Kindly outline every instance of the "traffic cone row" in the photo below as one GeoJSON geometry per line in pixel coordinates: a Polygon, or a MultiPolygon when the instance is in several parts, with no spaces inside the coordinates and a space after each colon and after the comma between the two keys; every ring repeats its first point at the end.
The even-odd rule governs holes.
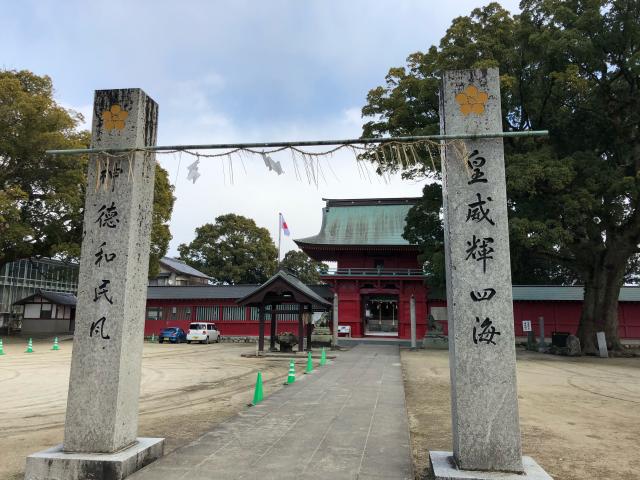
{"type": "MultiPolygon", "coordinates": [[[[26,348],[25,353],[32,353],[34,352],[33,347],[33,343],[32,338],[29,338],[27,345],[27,350],[26,348]]],[[[60,349],[58,337],[54,337],[54,343],[52,347],[53,352],[54,351],[59,351],[60,349]]],[[[1,340],[0,338],[0,356],[5,355],[2,338],[1,340]]]]}
{"type": "MultiPolygon", "coordinates": [[[[257,405],[264,399],[262,375],[260,371],[257,374],[253,400],[250,405],[257,405]]],[[[289,385],[294,383],[296,379],[295,366],[294,360],[292,359],[289,365],[289,369],[287,379],[285,385],[289,385]]],[[[311,353],[309,350],[307,358],[307,364],[305,373],[313,373],[313,362],[311,353]]],[[[323,348],[321,353],[320,366],[325,366],[327,361],[325,348],[323,348]]],[[[1,349],[1,342],[0,347],[1,349]]]]}
{"type": "MultiPolygon", "coordinates": [[[[305,373],[312,373],[313,371],[313,364],[311,352],[309,350],[307,361],[307,365],[305,373]]],[[[326,351],[324,347],[323,346],[321,353],[321,358],[319,364],[319,366],[325,366],[327,363],[326,351]]]]}

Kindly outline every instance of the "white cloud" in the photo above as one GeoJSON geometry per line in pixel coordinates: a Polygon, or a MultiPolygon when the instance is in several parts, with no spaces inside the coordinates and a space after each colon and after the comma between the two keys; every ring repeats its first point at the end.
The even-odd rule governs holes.
{"type": "MultiPolygon", "coordinates": [[[[85,115],[85,127],[89,129],[94,89],[141,87],[160,104],[158,144],[181,144],[350,138],[361,135],[360,111],[368,90],[382,83],[389,68],[402,65],[409,54],[437,43],[456,16],[466,15],[479,4],[476,0],[441,2],[418,0],[386,2],[323,0],[218,1],[114,0],[108,4],[73,0],[51,3],[28,0],[10,3],[0,22],[0,40],[5,68],[26,68],[52,77],[61,102],[85,115]]],[[[201,160],[202,176],[195,185],[186,181],[186,166],[193,160],[175,155],[158,157],[176,183],[177,200],[171,225],[174,238],[170,251],[175,254],[177,244],[192,240],[194,228],[224,213],[235,212],[255,219],[277,239],[277,213],[283,211],[293,235],[285,240],[283,251],[294,247],[291,239],[315,234],[320,228],[322,197],[420,196],[422,182],[406,182],[394,177],[389,184],[358,169],[352,153],[342,150],[323,163],[326,179],[317,186],[296,179],[290,154],[273,155],[284,164],[285,174],[280,177],[266,170],[259,155],[244,159],[247,174],[237,156],[232,161],[235,184],[230,184],[230,173],[223,160],[201,160]]],[[[504,7],[517,11],[518,0],[502,0],[504,7]]]]}

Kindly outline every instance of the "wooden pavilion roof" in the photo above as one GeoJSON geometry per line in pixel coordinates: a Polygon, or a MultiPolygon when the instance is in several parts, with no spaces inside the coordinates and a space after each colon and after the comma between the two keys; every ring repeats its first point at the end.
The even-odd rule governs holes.
{"type": "Polygon", "coordinates": [[[287,303],[310,304],[311,306],[329,309],[333,305],[312,290],[295,276],[283,270],[280,270],[263,284],[247,295],[237,300],[238,304],[243,306],[250,305],[287,303]]]}

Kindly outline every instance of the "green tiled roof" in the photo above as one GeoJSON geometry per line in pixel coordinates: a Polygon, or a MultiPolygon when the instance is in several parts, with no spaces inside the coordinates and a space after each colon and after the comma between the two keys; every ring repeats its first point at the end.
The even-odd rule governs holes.
{"type": "Polygon", "coordinates": [[[323,211],[322,225],[319,233],[314,236],[295,240],[297,244],[312,245],[372,245],[406,246],[411,245],[402,236],[408,211],[418,202],[419,198],[381,198],[379,199],[365,199],[337,200],[325,199],[327,203],[323,211]]]}

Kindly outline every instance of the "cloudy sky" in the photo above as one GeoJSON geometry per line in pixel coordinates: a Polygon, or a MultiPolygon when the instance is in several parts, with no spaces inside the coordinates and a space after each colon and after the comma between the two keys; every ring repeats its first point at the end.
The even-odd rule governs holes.
{"type": "MultiPolygon", "coordinates": [[[[0,0],[0,68],[29,70],[52,77],[58,102],[88,116],[95,89],[140,87],[160,104],[158,144],[214,143],[352,138],[361,135],[361,111],[368,90],[382,84],[389,67],[401,66],[409,54],[438,42],[453,19],[489,2],[478,0],[433,1],[427,0],[366,1],[362,0],[171,1],[113,0],[108,2],[24,0],[0,0]]],[[[324,179],[317,185],[296,177],[290,154],[273,157],[282,162],[285,174],[280,177],[266,169],[260,156],[232,160],[232,165],[218,160],[201,160],[201,177],[194,185],[186,179],[189,156],[162,155],[157,158],[169,172],[177,198],[171,223],[173,238],[169,254],[176,254],[178,245],[193,239],[194,228],[229,212],[251,217],[277,240],[278,212],[282,212],[293,235],[283,241],[283,253],[295,247],[292,239],[316,234],[320,227],[322,198],[348,198],[420,196],[421,182],[377,179],[372,171],[364,175],[349,152],[334,155],[323,164],[324,179]]],[[[517,12],[517,0],[502,0],[502,6],[517,12]]]]}

